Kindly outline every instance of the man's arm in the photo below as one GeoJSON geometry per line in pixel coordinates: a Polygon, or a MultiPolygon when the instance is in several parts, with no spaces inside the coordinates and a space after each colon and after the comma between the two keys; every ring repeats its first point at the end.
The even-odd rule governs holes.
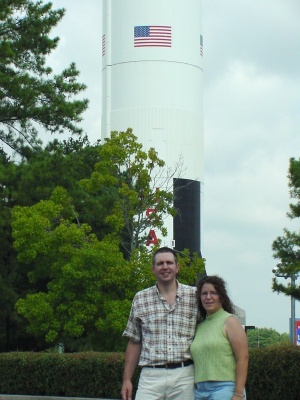
{"type": "Polygon", "coordinates": [[[125,364],[123,376],[123,383],[121,392],[122,400],[132,400],[132,384],[131,380],[137,366],[140,357],[142,346],[142,342],[135,342],[129,339],[127,346],[125,357],[125,364]]]}

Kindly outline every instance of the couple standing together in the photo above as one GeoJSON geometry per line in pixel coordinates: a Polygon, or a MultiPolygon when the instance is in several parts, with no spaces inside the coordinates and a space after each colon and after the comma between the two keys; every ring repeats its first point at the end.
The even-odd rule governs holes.
{"type": "Polygon", "coordinates": [[[129,339],[126,351],[122,390],[121,389],[122,400],[132,400],[132,377],[137,365],[142,368],[135,400],[239,400],[245,397],[245,387],[248,364],[248,347],[246,335],[240,322],[234,315],[233,306],[228,296],[224,280],[217,276],[207,276],[198,283],[197,288],[181,284],[176,279],[179,268],[176,251],[163,246],[153,254],[152,270],[157,280],[156,285],[141,291],[135,295],[127,325],[123,335],[129,339]]]}

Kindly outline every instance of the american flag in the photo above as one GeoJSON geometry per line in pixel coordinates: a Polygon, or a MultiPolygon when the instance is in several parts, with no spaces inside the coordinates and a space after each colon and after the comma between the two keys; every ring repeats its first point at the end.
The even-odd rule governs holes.
{"type": "Polygon", "coordinates": [[[203,58],[203,37],[204,36],[200,35],[200,54],[203,58]]]}
{"type": "Polygon", "coordinates": [[[106,42],[105,34],[103,34],[102,37],[102,57],[105,56],[105,52],[106,42]]]}
{"type": "Polygon", "coordinates": [[[171,47],[171,26],[134,26],[134,47],[171,47]]]}

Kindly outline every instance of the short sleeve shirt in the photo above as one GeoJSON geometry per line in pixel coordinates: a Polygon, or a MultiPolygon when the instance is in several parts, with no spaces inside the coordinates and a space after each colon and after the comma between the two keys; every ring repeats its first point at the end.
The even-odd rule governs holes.
{"type": "Polygon", "coordinates": [[[140,366],[150,365],[151,366],[163,364],[180,362],[191,359],[189,349],[194,337],[197,319],[196,288],[178,283],[175,305],[170,306],[166,300],[161,296],[156,285],[139,292],[134,297],[129,318],[123,336],[135,342],[142,342],[142,348],[139,363],[140,366]]]}

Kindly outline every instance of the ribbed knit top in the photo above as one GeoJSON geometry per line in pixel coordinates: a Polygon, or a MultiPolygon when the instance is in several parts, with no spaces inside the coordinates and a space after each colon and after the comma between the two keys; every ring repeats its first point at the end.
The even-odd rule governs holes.
{"type": "Polygon", "coordinates": [[[194,361],[195,369],[195,383],[207,381],[236,381],[236,376],[235,372],[236,368],[236,360],[231,346],[223,329],[226,319],[232,315],[221,308],[221,309],[198,324],[196,331],[195,337],[190,349],[192,357],[194,361]]]}

